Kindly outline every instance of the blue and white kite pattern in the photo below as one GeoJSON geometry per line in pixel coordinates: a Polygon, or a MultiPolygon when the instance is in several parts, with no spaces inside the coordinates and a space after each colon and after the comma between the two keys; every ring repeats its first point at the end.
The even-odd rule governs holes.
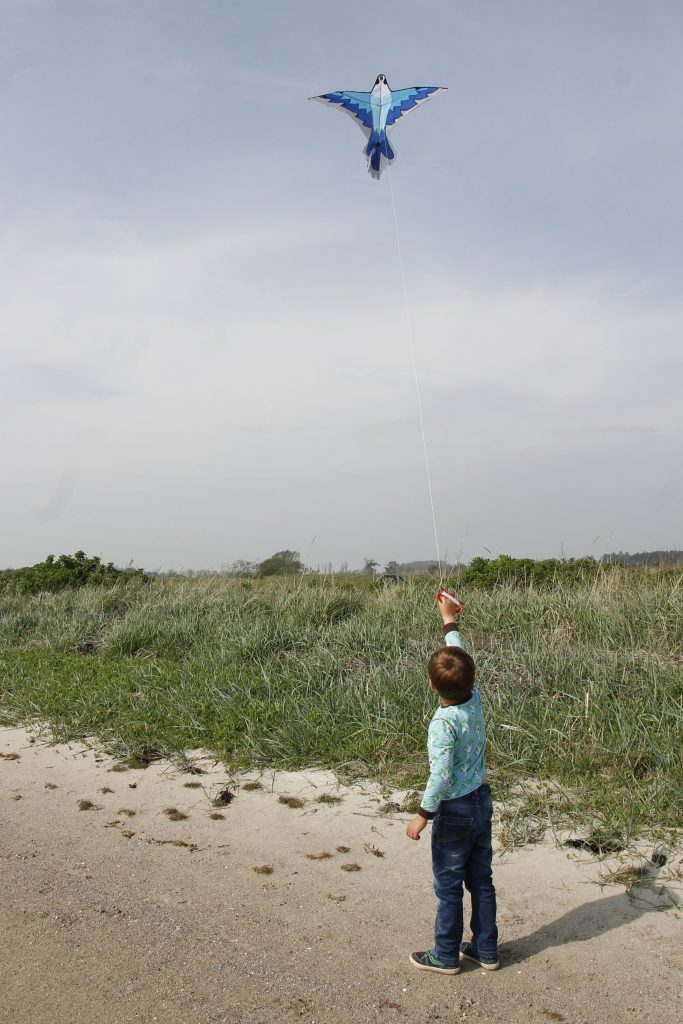
{"type": "Polygon", "coordinates": [[[385,75],[379,74],[371,92],[338,91],[310,98],[337,107],[354,118],[368,139],[364,152],[368,161],[368,170],[374,178],[379,178],[384,168],[394,160],[395,152],[388,138],[388,133],[401,117],[432,97],[437,92],[445,91],[445,87],[413,87],[394,91],[390,90],[385,75]]]}

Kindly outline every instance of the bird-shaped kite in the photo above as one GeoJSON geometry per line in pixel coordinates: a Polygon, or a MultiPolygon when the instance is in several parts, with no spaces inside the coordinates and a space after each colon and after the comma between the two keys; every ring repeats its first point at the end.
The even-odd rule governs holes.
{"type": "Polygon", "coordinates": [[[374,178],[379,178],[384,168],[394,160],[395,152],[387,137],[397,120],[430,98],[437,92],[445,91],[445,87],[412,87],[391,92],[384,74],[379,74],[371,92],[339,91],[312,97],[311,99],[337,106],[356,120],[368,140],[364,152],[368,160],[368,170],[374,178]]]}

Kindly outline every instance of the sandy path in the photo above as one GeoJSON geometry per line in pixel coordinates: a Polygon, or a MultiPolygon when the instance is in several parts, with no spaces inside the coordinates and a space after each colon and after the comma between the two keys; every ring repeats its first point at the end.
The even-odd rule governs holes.
{"type": "Polygon", "coordinates": [[[403,836],[404,816],[379,817],[373,788],[337,790],[331,775],[315,772],[263,777],[264,791],[240,791],[219,820],[211,820],[209,799],[227,780],[221,767],[202,760],[205,775],[179,775],[165,763],[119,773],[111,771],[112,762],[75,744],[49,747],[20,730],[0,729],[0,753],[20,756],[0,759],[0,847],[3,881],[0,920],[0,1021],[4,1024],[92,1024],[158,1020],[167,1024],[266,1024],[297,1021],[320,1024],[364,1024],[368,1021],[552,1021],[581,1024],[633,1021],[665,1024],[681,1019],[681,913],[652,909],[665,900],[649,888],[631,902],[622,889],[595,885],[602,867],[545,844],[496,860],[502,970],[487,975],[472,964],[454,979],[417,972],[407,962],[409,951],[430,945],[434,909],[428,842],[412,843],[403,836]],[[293,810],[277,801],[283,792],[307,799],[303,809],[293,810]],[[344,802],[328,806],[314,802],[321,792],[337,793],[344,802]],[[174,805],[190,817],[171,823],[162,810],[174,805]],[[170,838],[197,845],[197,849],[157,843],[170,838]],[[78,799],[92,799],[98,809],[78,811],[78,799]],[[271,875],[254,873],[253,866],[272,864],[271,875]],[[343,863],[358,863],[361,871],[341,871],[343,863]],[[334,854],[328,859],[307,859],[324,851],[334,854]],[[117,812],[122,806],[136,812],[131,818],[117,812]],[[205,789],[185,788],[195,780],[205,789]]]}

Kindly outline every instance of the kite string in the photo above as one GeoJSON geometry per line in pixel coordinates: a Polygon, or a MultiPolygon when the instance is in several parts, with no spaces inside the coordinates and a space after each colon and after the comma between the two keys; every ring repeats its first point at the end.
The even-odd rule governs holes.
{"type": "Polygon", "coordinates": [[[439,542],[427,445],[419,380],[417,368],[412,320],[409,303],[405,271],[401,247],[391,167],[389,162],[388,172],[394,224],[403,294],[407,328],[419,418],[426,473],[439,575],[440,587],[443,582],[443,573],[439,542]]]}

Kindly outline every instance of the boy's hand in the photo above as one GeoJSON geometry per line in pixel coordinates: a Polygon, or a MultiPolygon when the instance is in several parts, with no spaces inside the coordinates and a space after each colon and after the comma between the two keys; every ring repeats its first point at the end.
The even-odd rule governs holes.
{"type": "Polygon", "coordinates": [[[413,840],[420,840],[420,834],[424,829],[428,823],[427,819],[418,814],[410,821],[406,828],[406,835],[413,840]]]}
{"type": "Polygon", "coordinates": [[[459,600],[457,604],[446,596],[446,593],[440,591],[437,595],[437,602],[444,625],[452,623],[457,623],[458,616],[462,609],[462,604],[459,600]]]}

